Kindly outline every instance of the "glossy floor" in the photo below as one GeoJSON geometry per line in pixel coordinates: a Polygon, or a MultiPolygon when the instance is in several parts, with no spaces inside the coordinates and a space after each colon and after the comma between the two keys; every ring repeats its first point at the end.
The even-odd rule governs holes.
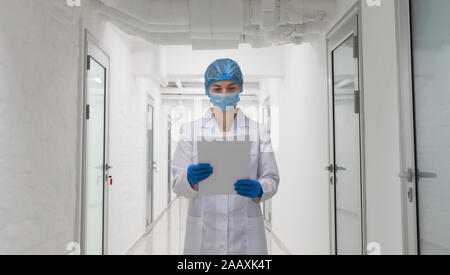
{"type": "MultiPolygon", "coordinates": [[[[171,205],[159,218],[155,223],[151,232],[142,238],[129,250],[127,254],[134,255],[179,255],[183,254],[185,227],[189,200],[179,197],[173,201],[171,205]]],[[[266,229],[266,233],[268,244],[269,255],[285,255],[290,253],[273,233],[266,229]]]]}

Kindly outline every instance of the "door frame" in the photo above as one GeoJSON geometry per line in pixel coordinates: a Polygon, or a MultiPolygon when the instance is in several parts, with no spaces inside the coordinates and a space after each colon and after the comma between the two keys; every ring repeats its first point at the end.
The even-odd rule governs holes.
{"type": "MultiPolygon", "coordinates": [[[[269,94],[264,100],[262,103],[261,110],[261,117],[262,123],[265,128],[265,130],[269,132],[270,136],[272,132],[272,123],[271,119],[272,115],[272,98],[269,94]],[[269,121],[266,121],[265,112],[266,111],[267,111],[269,121]]],[[[266,225],[268,229],[272,230],[272,200],[270,199],[266,200],[263,204],[263,214],[266,225]]]]}
{"type": "Polygon", "coordinates": [[[400,124],[401,170],[399,176],[401,179],[401,193],[402,215],[403,239],[403,254],[416,255],[420,253],[419,248],[418,232],[417,183],[415,174],[416,168],[415,143],[415,120],[414,97],[413,64],[411,17],[411,13],[410,0],[397,0],[395,3],[396,27],[397,49],[399,80],[399,102],[400,106],[399,110],[400,124]]]}
{"type": "Polygon", "coordinates": [[[152,159],[153,163],[151,164],[148,163],[149,158],[148,154],[149,150],[148,145],[148,135],[146,141],[147,154],[146,158],[147,168],[151,167],[151,175],[152,179],[151,190],[151,216],[152,220],[148,225],[148,202],[147,191],[149,180],[148,173],[146,173],[146,199],[145,206],[146,204],[145,219],[145,226],[146,224],[145,233],[149,233],[153,228],[155,218],[154,213],[154,189],[155,175],[154,171],[155,157],[155,99],[150,95],[146,95],[146,114],[145,112],[146,117],[146,131],[148,131],[148,111],[149,113],[148,107],[152,105],[152,136],[153,134],[152,141],[152,159]]]}
{"type": "Polygon", "coordinates": [[[172,130],[173,126],[172,122],[172,118],[169,114],[167,117],[167,131],[168,136],[167,140],[168,142],[167,146],[168,152],[167,157],[168,155],[168,164],[167,169],[168,167],[167,176],[168,185],[167,192],[168,192],[167,199],[167,206],[169,207],[171,203],[172,199],[172,191],[171,184],[173,177],[171,173],[171,165],[173,149],[172,142],[173,133],[172,130]],[[170,130],[170,135],[169,133],[170,130]]]}
{"type": "MultiPolygon", "coordinates": [[[[335,136],[334,117],[334,97],[333,68],[333,51],[352,35],[356,36],[355,54],[357,54],[358,62],[356,65],[357,83],[359,87],[359,127],[360,131],[359,136],[360,174],[360,193],[361,225],[361,251],[363,255],[367,255],[367,228],[366,205],[366,185],[365,154],[364,101],[363,66],[362,35],[359,28],[362,26],[361,11],[361,1],[358,1],[347,11],[326,34],[326,45],[328,88],[328,118],[329,126],[328,130],[329,146],[329,164],[335,165],[334,134],[335,136]]],[[[330,254],[337,255],[336,238],[335,196],[335,190],[336,182],[334,167],[333,172],[329,172],[329,213],[330,221],[329,225],[330,239],[330,254]]]]}
{"type": "MultiPolygon", "coordinates": [[[[110,58],[108,54],[102,50],[94,36],[86,29],[84,31],[84,40],[83,69],[83,92],[82,119],[83,123],[82,146],[82,172],[81,199],[82,203],[81,212],[81,217],[80,244],[81,254],[86,254],[86,210],[87,200],[86,196],[87,184],[87,134],[88,130],[87,113],[88,96],[87,73],[88,60],[90,56],[95,59],[98,63],[106,69],[105,94],[105,126],[104,141],[105,166],[110,164],[109,154],[110,148],[110,135],[109,131],[110,127],[110,58]]],[[[103,249],[102,254],[108,254],[108,231],[109,213],[108,209],[109,201],[108,174],[105,170],[103,201],[103,249]]]]}

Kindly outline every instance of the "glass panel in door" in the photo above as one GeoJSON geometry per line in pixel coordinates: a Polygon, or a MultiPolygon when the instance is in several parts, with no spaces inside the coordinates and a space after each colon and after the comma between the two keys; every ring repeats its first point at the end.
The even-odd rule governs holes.
{"type": "Polygon", "coordinates": [[[86,187],[85,236],[86,254],[91,255],[103,254],[104,211],[105,147],[105,133],[106,79],[106,69],[90,56],[90,67],[87,73],[87,96],[89,115],[87,122],[86,163],[86,172],[87,182],[86,187]]]}
{"type": "Polygon", "coordinates": [[[335,182],[335,216],[336,254],[362,254],[361,217],[360,168],[360,155],[359,144],[360,130],[359,115],[355,110],[355,91],[357,89],[354,53],[354,36],[352,35],[333,51],[332,55],[333,59],[333,90],[334,124],[335,182]]]}
{"type": "Polygon", "coordinates": [[[447,13],[450,9],[450,0],[435,0],[431,1],[411,0],[413,64],[414,76],[414,98],[416,142],[417,196],[419,247],[420,254],[450,254],[450,76],[450,18],[447,13]]]}
{"type": "Polygon", "coordinates": [[[147,155],[147,191],[146,198],[147,196],[146,205],[146,222],[147,230],[150,230],[150,227],[153,221],[153,180],[154,158],[154,109],[151,104],[148,104],[147,115],[147,146],[148,150],[147,155]]]}

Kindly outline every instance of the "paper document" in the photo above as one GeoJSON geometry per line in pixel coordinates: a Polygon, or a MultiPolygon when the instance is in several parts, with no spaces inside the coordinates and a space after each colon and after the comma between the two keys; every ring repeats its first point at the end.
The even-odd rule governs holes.
{"type": "Polygon", "coordinates": [[[202,195],[218,195],[235,194],[234,185],[238,180],[250,178],[251,152],[251,141],[214,141],[210,142],[206,141],[198,141],[198,157],[199,163],[208,163],[214,168],[214,173],[207,179],[199,184],[199,193],[202,195]]]}

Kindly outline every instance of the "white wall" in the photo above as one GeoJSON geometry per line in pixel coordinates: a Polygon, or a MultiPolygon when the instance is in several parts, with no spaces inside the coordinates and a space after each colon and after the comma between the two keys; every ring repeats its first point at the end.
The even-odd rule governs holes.
{"type": "Polygon", "coordinates": [[[383,254],[401,254],[403,245],[402,241],[401,182],[398,176],[400,169],[400,154],[398,83],[395,28],[395,18],[394,1],[382,1],[381,7],[370,7],[364,3],[362,9],[363,62],[364,66],[363,78],[364,82],[364,97],[366,168],[367,179],[366,177],[368,242],[379,242],[383,254]]]}
{"type": "Polygon", "coordinates": [[[77,205],[80,177],[80,112],[81,101],[80,92],[80,49],[81,45],[80,10],[67,7],[64,1],[54,0],[0,0],[0,21],[0,191],[0,254],[63,254],[69,242],[78,241],[79,231],[77,205]]]}
{"type": "Polygon", "coordinates": [[[274,114],[272,125],[274,129],[272,133],[279,167],[281,180],[278,193],[273,199],[273,231],[293,254],[329,254],[328,176],[324,169],[328,162],[327,85],[325,47],[324,36],[300,46],[285,46],[285,77],[278,90],[270,83],[263,85],[271,91],[273,104],[274,114]],[[279,128],[279,143],[276,136],[276,128],[279,128]],[[277,110],[279,114],[278,121],[276,116],[277,110]]]}

